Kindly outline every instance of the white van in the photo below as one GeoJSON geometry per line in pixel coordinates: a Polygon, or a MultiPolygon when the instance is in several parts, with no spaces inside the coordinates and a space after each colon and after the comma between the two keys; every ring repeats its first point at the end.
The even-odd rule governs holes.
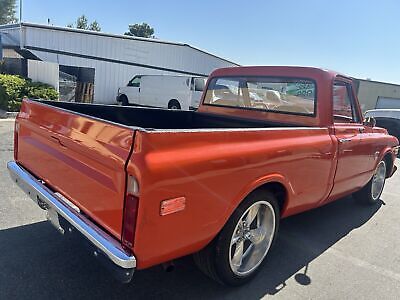
{"type": "Polygon", "coordinates": [[[119,88],[118,91],[117,102],[123,105],[127,105],[131,104],[143,106],[159,107],[173,109],[180,109],[184,110],[195,109],[198,107],[200,100],[206,81],[206,77],[184,76],[156,75],[137,75],[128,82],[127,86],[119,88]]]}

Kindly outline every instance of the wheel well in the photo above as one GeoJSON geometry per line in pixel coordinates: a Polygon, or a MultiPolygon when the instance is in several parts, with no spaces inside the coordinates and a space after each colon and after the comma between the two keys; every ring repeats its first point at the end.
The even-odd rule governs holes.
{"type": "Polygon", "coordinates": [[[168,103],[168,106],[173,103],[177,103],[180,107],[180,102],[176,99],[170,99],[168,103]]]}
{"type": "Polygon", "coordinates": [[[258,191],[267,191],[272,192],[274,196],[275,196],[278,202],[279,207],[281,214],[285,205],[287,197],[287,191],[284,185],[278,182],[270,182],[264,184],[260,186],[251,193],[258,191]]]}
{"type": "Polygon", "coordinates": [[[391,153],[387,153],[384,157],[383,159],[385,162],[387,166],[386,171],[386,177],[390,176],[390,175],[392,171],[393,163],[393,159],[391,153]],[[390,167],[390,168],[388,167],[389,165],[390,167]]]}

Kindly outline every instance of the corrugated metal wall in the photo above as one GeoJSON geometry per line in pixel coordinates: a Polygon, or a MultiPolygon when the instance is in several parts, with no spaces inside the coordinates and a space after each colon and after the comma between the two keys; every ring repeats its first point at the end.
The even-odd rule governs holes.
{"type": "Polygon", "coordinates": [[[40,82],[48,84],[54,87],[58,92],[59,88],[59,65],[55,63],[52,63],[34,60],[28,60],[28,76],[32,81],[36,82],[40,82]]]}
{"type": "Polygon", "coordinates": [[[375,109],[378,97],[400,98],[400,85],[396,85],[392,84],[363,80],[359,80],[358,97],[361,107],[363,112],[370,109],[375,109]]]}
{"type": "MultiPolygon", "coordinates": [[[[47,26],[40,26],[32,24],[26,24],[23,28],[23,46],[42,60],[70,66],[95,68],[95,91],[94,98],[96,103],[114,103],[118,87],[123,86],[136,74],[178,74],[182,73],[208,74],[213,70],[220,67],[234,66],[235,64],[185,45],[158,41],[152,41],[137,39],[133,39],[117,36],[88,33],[84,31],[72,30],[47,26]]],[[[19,46],[19,29],[13,28],[4,29],[0,28],[0,32],[8,31],[9,41],[14,40],[19,46]]]]}

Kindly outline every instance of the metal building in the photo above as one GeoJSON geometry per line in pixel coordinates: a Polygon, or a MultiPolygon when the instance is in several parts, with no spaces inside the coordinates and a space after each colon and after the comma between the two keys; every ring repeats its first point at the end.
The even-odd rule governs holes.
{"type": "Polygon", "coordinates": [[[36,80],[52,80],[48,78],[42,79],[40,75],[52,73],[58,68],[60,89],[67,87],[69,82],[85,83],[94,87],[94,103],[114,104],[118,87],[125,85],[135,74],[165,74],[172,75],[180,74],[201,75],[208,76],[211,71],[220,67],[237,66],[237,64],[186,44],[163,41],[155,39],[148,39],[101,33],[83,30],[26,23],[0,26],[1,41],[5,57],[9,57],[47,62],[53,64],[44,66],[38,63],[29,65],[35,70],[31,72],[25,65],[27,75],[36,74],[36,80]]]}
{"type": "Polygon", "coordinates": [[[358,96],[359,101],[363,112],[370,109],[381,108],[400,108],[400,85],[388,83],[369,80],[358,79],[354,79],[358,96]]]}

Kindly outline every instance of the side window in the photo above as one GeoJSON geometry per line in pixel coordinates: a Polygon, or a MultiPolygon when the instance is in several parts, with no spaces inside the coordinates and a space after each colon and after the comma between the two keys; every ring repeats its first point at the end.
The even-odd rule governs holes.
{"type": "Polygon", "coordinates": [[[335,81],[333,87],[333,111],[334,121],[339,122],[356,123],[360,122],[352,92],[352,89],[350,84],[340,81],[335,81]]]}
{"type": "Polygon", "coordinates": [[[132,87],[140,87],[141,76],[136,76],[131,80],[130,80],[127,86],[132,87]]]}
{"type": "Polygon", "coordinates": [[[193,79],[195,80],[195,91],[203,92],[204,88],[205,88],[206,80],[205,78],[197,78],[193,79]]]}

